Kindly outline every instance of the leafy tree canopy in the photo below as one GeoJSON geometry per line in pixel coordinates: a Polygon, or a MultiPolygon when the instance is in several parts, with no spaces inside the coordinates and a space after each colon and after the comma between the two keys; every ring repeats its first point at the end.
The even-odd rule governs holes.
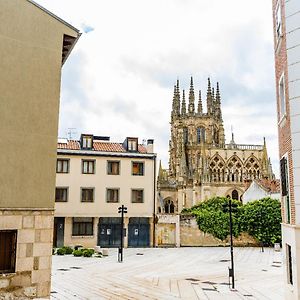
{"type": "MultiPolygon", "coordinates": [[[[235,237],[239,236],[241,232],[247,232],[259,241],[267,245],[270,245],[281,241],[281,216],[280,201],[268,198],[263,199],[254,201],[243,205],[238,200],[232,200],[232,202],[236,207],[233,212],[233,234],[235,237]]],[[[188,209],[183,209],[182,214],[191,214],[195,216],[200,230],[206,233],[209,233],[222,240],[226,239],[230,233],[229,228],[229,212],[224,210],[224,206],[228,205],[230,199],[222,197],[214,197],[188,209]]]]}

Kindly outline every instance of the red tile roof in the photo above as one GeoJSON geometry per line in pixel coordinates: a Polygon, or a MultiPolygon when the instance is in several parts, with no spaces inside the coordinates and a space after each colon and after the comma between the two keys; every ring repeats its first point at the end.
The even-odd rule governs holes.
{"type": "MultiPolygon", "coordinates": [[[[122,143],[104,142],[98,141],[94,141],[93,144],[94,151],[109,152],[127,152],[125,148],[123,147],[122,143]]],[[[79,141],[73,140],[68,140],[67,143],[58,143],[57,145],[57,149],[80,150],[80,145],[79,141]]],[[[146,147],[143,145],[138,145],[138,152],[141,153],[147,153],[146,147]]]]}

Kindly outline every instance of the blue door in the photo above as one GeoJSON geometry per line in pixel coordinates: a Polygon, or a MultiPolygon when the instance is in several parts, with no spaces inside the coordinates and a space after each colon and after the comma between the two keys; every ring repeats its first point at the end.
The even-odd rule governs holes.
{"type": "Polygon", "coordinates": [[[121,218],[101,218],[99,219],[98,228],[98,242],[97,244],[102,247],[112,247],[110,248],[118,247],[120,246],[121,236],[121,218]]]}
{"type": "Polygon", "coordinates": [[[150,245],[150,227],[149,218],[131,218],[129,219],[128,232],[128,247],[149,247],[150,245]]]}

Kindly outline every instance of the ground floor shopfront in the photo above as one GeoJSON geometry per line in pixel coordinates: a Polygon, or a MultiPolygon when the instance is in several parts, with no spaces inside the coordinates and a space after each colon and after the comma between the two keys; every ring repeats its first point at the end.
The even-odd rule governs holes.
{"type": "MultiPolygon", "coordinates": [[[[80,245],[84,247],[93,247],[97,245],[102,247],[109,248],[119,247],[121,240],[121,217],[55,217],[54,222],[54,226],[53,243],[54,247],[71,246],[80,245]]],[[[124,247],[153,247],[153,217],[126,217],[124,220],[124,247]]]]}

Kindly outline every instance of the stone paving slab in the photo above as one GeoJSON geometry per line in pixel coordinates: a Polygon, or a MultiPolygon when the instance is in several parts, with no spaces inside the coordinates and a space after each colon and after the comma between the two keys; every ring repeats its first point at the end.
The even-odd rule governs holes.
{"type": "Polygon", "coordinates": [[[113,299],[137,300],[164,299],[184,299],[195,300],[201,299],[225,300],[246,299],[279,300],[284,299],[283,292],[283,280],[281,261],[281,253],[267,247],[263,253],[259,248],[235,248],[234,253],[236,285],[236,290],[232,291],[228,285],[228,268],[230,264],[230,255],[229,248],[221,247],[201,247],[197,248],[164,248],[124,249],[124,263],[117,263],[117,249],[110,249],[109,257],[99,258],[90,258],[67,256],[53,256],[51,300],[58,299],[76,299],[80,300],[113,299]]]}

